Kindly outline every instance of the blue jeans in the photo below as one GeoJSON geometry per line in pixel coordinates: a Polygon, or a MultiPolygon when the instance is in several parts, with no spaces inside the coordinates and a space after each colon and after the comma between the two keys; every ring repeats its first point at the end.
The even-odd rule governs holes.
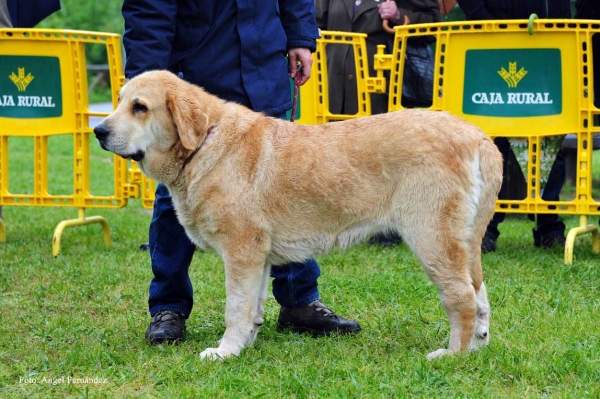
{"type": "MultiPolygon", "coordinates": [[[[558,201],[560,193],[564,184],[566,175],[564,152],[562,148],[557,154],[549,175],[541,197],[544,201],[558,201]]],[[[538,214],[537,219],[536,228],[534,234],[538,235],[543,238],[550,238],[558,236],[564,236],[565,227],[564,223],[560,220],[557,214],[538,214]]],[[[496,240],[500,233],[497,226],[505,220],[505,213],[495,213],[487,228],[486,235],[496,240]]],[[[494,140],[505,161],[510,156],[511,148],[508,139],[504,138],[497,138],[494,140]]],[[[508,199],[506,180],[505,178],[498,196],[500,199],[508,199]]],[[[507,176],[506,161],[503,162],[503,176],[507,176]]]]}
{"type": "MultiPolygon", "coordinates": [[[[176,217],[170,193],[165,185],[159,184],[156,190],[153,215],[149,232],[149,241],[152,270],[154,275],[149,288],[149,309],[151,316],[161,310],[172,310],[183,314],[186,318],[190,315],[193,304],[193,291],[188,272],[196,246],[191,241],[176,217]]],[[[314,259],[309,259],[301,263],[290,263],[270,268],[273,279],[273,294],[276,300],[283,306],[292,308],[304,306],[319,298],[317,280],[320,275],[320,268],[314,259]]],[[[285,114],[277,116],[285,119],[285,114]]]]}

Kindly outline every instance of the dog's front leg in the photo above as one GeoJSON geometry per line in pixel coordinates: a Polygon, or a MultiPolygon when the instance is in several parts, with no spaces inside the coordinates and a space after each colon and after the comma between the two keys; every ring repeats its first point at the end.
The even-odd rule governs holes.
{"type": "Polygon", "coordinates": [[[243,261],[237,260],[235,256],[230,259],[225,259],[226,279],[226,310],[225,315],[226,329],[218,348],[208,348],[200,354],[201,358],[215,360],[224,359],[231,356],[238,356],[243,348],[253,343],[259,328],[262,323],[262,304],[257,302],[264,300],[264,294],[269,276],[269,267],[265,266],[264,260],[250,263],[247,259],[243,261]]]}

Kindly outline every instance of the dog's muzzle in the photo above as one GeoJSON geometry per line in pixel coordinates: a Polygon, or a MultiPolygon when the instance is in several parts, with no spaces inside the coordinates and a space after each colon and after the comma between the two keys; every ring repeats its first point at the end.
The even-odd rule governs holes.
{"type": "MultiPolygon", "coordinates": [[[[100,124],[95,127],[93,131],[102,149],[107,151],[114,152],[106,146],[106,141],[111,132],[101,124],[100,124]]],[[[140,150],[135,153],[131,154],[116,154],[125,159],[129,159],[130,158],[137,162],[141,161],[144,157],[145,153],[140,150]]]]}
{"type": "Polygon", "coordinates": [[[110,131],[100,124],[95,127],[93,131],[101,147],[105,150],[109,151],[111,151],[106,148],[105,141],[109,135],[110,131]]]}

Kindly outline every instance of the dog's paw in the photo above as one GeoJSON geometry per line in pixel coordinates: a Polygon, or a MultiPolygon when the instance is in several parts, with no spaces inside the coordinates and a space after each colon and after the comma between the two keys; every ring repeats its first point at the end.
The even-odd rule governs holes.
{"type": "Polygon", "coordinates": [[[469,347],[469,351],[474,351],[479,349],[489,344],[490,337],[489,332],[487,326],[477,326],[475,331],[471,339],[469,347]]]}
{"type": "Polygon", "coordinates": [[[200,358],[203,360],[225,360],[226,358],[234,356],[234,354],[228,351],[223,350],[218,348],[207,348],[207,349],[202,352],[201,351],[200,358]]]}
{"type": "Polygon", "coordinates": [[[448,350],[450,349],[439,349],[435,351],[430,353],[426,356],[427,360],[431,360],[447,355],[453,354],[455,352],[448,350]]]}

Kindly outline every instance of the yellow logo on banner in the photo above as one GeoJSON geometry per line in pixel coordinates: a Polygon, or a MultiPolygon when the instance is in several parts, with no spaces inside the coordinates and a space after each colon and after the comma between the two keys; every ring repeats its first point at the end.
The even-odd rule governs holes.
{"type": "Polygon", "coordinates": [[[503,66],[498,73],[506,82],[510,88],[516,88],[518,84],[528,72],[522,67],[517,73],[517,62],[509,62],[509,72],[503,66]]]}
{"type": "Polygon", "coordinates": [[[24,92],[28,86],[35,77],[30,73],[25,76],[25,68],[18,68],[18,76],[13,72],[9,77],[13,83],[17,86],[19,92],[24,92]]]}

